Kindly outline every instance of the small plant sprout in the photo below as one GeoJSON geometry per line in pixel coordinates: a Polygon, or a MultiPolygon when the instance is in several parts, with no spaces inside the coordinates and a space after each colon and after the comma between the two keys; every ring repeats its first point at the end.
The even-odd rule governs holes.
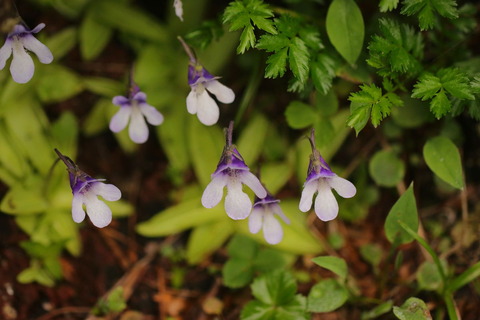
{"type": "Polygon", "coordinates": [[[279,204],[280,200],[276,199],[268,193],[265,198],[261,199],[255,196],[255,200],[251,214],[250,214],[248,223],[250,232],[256,234],[262,229],[265,240],[270,244],[277,244],[283,239],[283,230],[281,224],[275,217],[275,215],[279,216],[286,224],[290,224],[290,222],[283,212],[279,204]]]}
{"type": "Polygon", "coordinates": [[[174,7],[176,16],[183,22],[183,5],[181,0],[174,0],[173,7],[174,7]]]}
{"type": "Polygon", "coordinates": [[[109,201],[118,201],[121,197],[121,191],[115,186],[111,184],[107,184],[103,183],[104,179],[94,179],[79,169],[77,165],[72,160],[55,149],[58,156],[65,164],[69,173],[70,185],[73,193],[72,208],[72,217],[75,222],[79,223],[83,221],[85,217],[85,212],[82,205],[85,205],[87,214],[94,225],[100,229],[110,224],[112,217],[111,209],[103,202],[98,199],[98,195],[109,201]]]}
{"type": "Polygon", "coordinates": [[[344,198],[352,198],[356,193],[356,188],[351,182],[343,178],[339,177],[331,170],[329,166],[321,156],[315,145],[314,129],[312,129],[309,139],[312,148],[312,152],[308,169],[306,181],[302,193],[299,208],[302,212],[307,212],[311,209],[314,194],[318,192],[315,202],[315,212],[322,221],[329,221],[334,219],[338,214],[339,209],[338,204],[331,190],[333,188],[338,194],[344,198]]]}
{"type": "Polygon", "coordinates": [[[229,104],[233,102],[235,97],[234,91],[217,81],[218,77],[211,75],[202,65],[198,63],[193,52],[188,45],[184,42],[182,38],[178,37],[190,59],[188,73],[188,82],[191,88],[191,90],[186,99],[187,109],[190,114],[197,114],[199,121],[208,126],[215,124],[219,118],[219,108],[216,102],[208,93],[209,92],[213,94],[221,103],[229,104]]]}
{"type": "Polygon", "coordinates": [[[164,119],[163,115],[154,107],[146,103],[147,97],[145,93],[141,92],[138,86],[132,83],[128,97],[122,96],[115,96],[111,102],[121,108],[111,119],[109,127],[111,131],[116,132],[122,131],[130,121],[129,130],[129,135],[132,141],[138,144],[146,142],[149,135],[148,127],[146,121],[152,125],[159,125],[163,123],[164,119]]]}
{"type": "Polygon", "coordinates": [[[0,49],[0,71],[6,66],[6,62],[13,53],[13,58],[10,66],[10,70],[13,80],[18,83],[27,83],[33,77],[34,71],[34,62],[26,50],[30,51],[36,54],[41,63],[48,64],[53,61],[53,56],[50,50],[32,35],[37,33],[45,27],[45,23],[41,23],[32,30],[30,30],[22,24],[15,25],[12,31],[7,36],[7,38],[4,44],[0,49]]]}
{"type": "Polygon", "coordinates": [[[223,189],[226,185],[228,191],[225,200],[225,210],[228,216],[235,220],[246,219],[252,210],[252,203],[247,194],[242,191],[242,183],[251,188],[258,198],[266,198],[267,192],[257,177],[251,172],[238,151],[235,145],[232,145],[232,140],[233,122],[231,122],[227,130],[226,128],[226,144],[216,170],[212,175],[212,180],[205,189],[201,201],[203,206],[207,208],[215,207],[221,200],[223,196],[223,189]]]}

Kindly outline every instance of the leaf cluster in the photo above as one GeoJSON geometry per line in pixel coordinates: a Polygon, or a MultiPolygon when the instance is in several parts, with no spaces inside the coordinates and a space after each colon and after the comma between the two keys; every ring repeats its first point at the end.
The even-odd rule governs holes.
{"type": "Polygon", "coordinates": [[[437,14],[443,17],[450,19],[456,19],[458,16],[457,2],[454,0],[405,0],[403,3],[403,7],[401,13],[408,16],[417,15],[419,21],[419,25],[421,30],[426,30],[431,29],[435,26],[437,14]]]}
{"type": "Polygon", "coordinates": [[[231,2],[224,12],[223,19],[223,23],[230,23],[229,31],[234,31],[243,29],[240,38],[240,43],[237,49],[237,54],[242,54],[250,48],[255,47],[256,39],[254,31],[254,27],[272,34],[276,34],[277,32],[271,19],[273,17],[273,13],[267,4],[260,0],[236,0],[238,1],[231,2]]]}
{"type": "Polygon", "coordinates": [[[471,81],[468,74],[457,68],[445,68],[439,70],[436,74],[428,73],[423,74],[415,85],[412,93],[412,97],[421,99],[423,101],[430,100],[430,110],[438,120],[452,111],[452,104],[453,98],[464,100],[475,100],[474,92],[476,94],[478,83],[478,78],[471,81]]]}

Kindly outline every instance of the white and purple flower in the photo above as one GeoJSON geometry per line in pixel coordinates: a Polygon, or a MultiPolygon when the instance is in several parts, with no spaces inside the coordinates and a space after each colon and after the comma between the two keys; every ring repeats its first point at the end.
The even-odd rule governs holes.
{"type": "Polygon", "coordinates": [[[173,7],[174,7],[176,16],[183,22],[183,5],[181,0],[174,0],[173,7]]]}
{"type": "Polygon", "coordinates": [[[316,215],[323,221],[329,221],[335,219],[338,214],[339,209],[337,201],[331,189],[335,189],[338,194],[344,198],[352,198],[356,193],[356,188],[351,182],[343,178],[339,177],[333,172],[315,147],[314,134],[313,128],[309,140],[312,147],[312,153],[307,174],[307,178],[302,192],[299,209],[304,212],[309,211],[312,205],[314,194],[317,193],[314,206],[316,215]]]}
{"type": "Polygon", "coordinates": [[[290,224],[290,222],[283,212],[279,204],[280,200],[276,199],[269,194],[264,199],[260,199],[256,196],[252,211],[250,215],[248,223],[250,232],[254,234],[258,233],[262,228],[264,237],[267,243],[274,245],[279,243],[283,237],[283,229],[279,221],[275,217],[275,215],[279,216],[286,224],[290,224]]]}
{"type": "Polygon", "coordinates": [[[109,201],[118,201],[121,197],[121,191],[115,186],[111,184],[107,184],[103,183],[104,179],[94,179],[79,169],[71,159],[65,156],[55,149],[58,156],[65,164],[69,173],[70,185],[73,193],[72,208],[72,218],[77,223],[82,222],[87,214],[94,225],[99,228],[107,226],[112,220],[112,211],[104,202],[98,199],[98,195],[109,201]],[[86,209],[86,214],[83,208],[84,204],[86,209]]]}
{"type": "Polygon", "coordinates": [[[121,108],[111,119],[109,127],[112,132],[121,132],[127,125],[130,121],[129,130],[129,135],[133,142],[140,144],[147,141],[149,134],[148,126],[147,126],[146,121],[152,125],[160,125],[164,119],[163,115],[154,107],[146,103],[146,94],[140,91],[138,87],[134,85],[128,98],[123,96],[115,96],[111,102],[121,108]]]}
{"type": "Polygon", "coordinates": [[[233,102],[235,98],[233,90],[220,83],[217,79],[219,79],[208,72],[202,65],[198,63],[193,52],[180,36],[179,39],[190,59],[188,71],[188,83],[192,89],[186,98],[187,110],[190,114],[196,114],[200,122],[208,126],[215,124],[219,118],[219,108],[216,102],[209,94],[210,93],[214,95],[221,103],[229,104],[233,102]]]}
{"type": "Polygon", "coordinates": [[[252,203],[247,194],[242,191],[242,184],[247,185],[255,194],[258,198],[266,198],[267,192],[257,177],[251,172],[238,151],[235,146],[231,144],[233,125],[232,121],[226,133],[227,137],[227,142],[216,170],[212,175],[212,180],[205,189],[201,201],[203,206],[207,208],[213,208],[220,202],[223,196],[223,190],[226,185],[228,194],[225,198],[225,210],[228,216],[235,220],[239,220],[247,218],[252,209],[252,203]]]}
{"type": "Polygon", "coordinates": [[[10,70],[13,80],[18,83],[26,83],[33,77],[34,71],[34,63],[31,57],[26,50],[30,51],[36,54],[41,63],[48,64],[53,61],[53,56],[50,50],[32,35],[37,33],[45,27],[45,24],[41,23],[32,30],[27,29],[24,25],[20,24],[15,25],[14,29],[8,35],[4,45],[0,49],[0,71],[6,66],[6,62],[13,53],[13,58],[10,66],[10,70]]]}

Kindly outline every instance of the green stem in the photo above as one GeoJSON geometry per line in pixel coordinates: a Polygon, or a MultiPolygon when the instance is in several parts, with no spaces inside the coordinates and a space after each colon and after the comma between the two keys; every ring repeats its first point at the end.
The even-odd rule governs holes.
{"type": "Polygon", "coordinates": [[[443,294],[443,298],[446,306],[449,317],[450,320],[459,320],[459,318],[456,311],[455,304],[452,293],[448,291],[443,294]]]}

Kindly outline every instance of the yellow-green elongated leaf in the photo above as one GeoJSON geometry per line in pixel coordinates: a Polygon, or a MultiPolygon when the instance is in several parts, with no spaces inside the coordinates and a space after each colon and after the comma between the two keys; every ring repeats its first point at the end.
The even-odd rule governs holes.
{"type": "Polygon", "coordinates": [[[361,52],[364,38],[364,23],[361,11],[354,0],[334,0],[330,5],[327,13],[326,22],[326,28],[327,34],[332,44],[335,48],[352,66],[356,61],[361,52]]]}
{"type": "Polygon", "coordinates": [[[236,144],[244,160],[247,165],[253,165],[258,158],[262,151],[264,147],[264,143],[268,130],[269,124],[266,118],[262,114],[257,114],[249,121],[247,126],[243,129],[239,138],[236,144]]]}
{"type": "Polygon", "coordinates": [[[74,72],[72,70],[61,65],[53,64],[48,66],[48,70],[46,70],[44,65],[42,76],[38,81],[36,85],[36,90],[39,97],[42,102],[49,103],[59,102],[72,97],[82,91],[84,88],[81,78],[74,72]]]}
{"type": "Polygon", "coordinates": [[[0,205],[0,211],[10,214],[19,215],[38,214],[44,211],[48,208],[48,204],[44,196],[40,194],[41,190],[34,185],[29,188],[25,188],[19,185],[16,185],[11,188],[8,193],[4,196],[0,205]]]}
{"type": "Polygon", "coordinates": [[[287,183],[291,176],[293,172],[293,165],[287,162],[276,162],[272,163],[266,163],[261,166],[260,175],[260,179],[270,193],[275,194],[287,183]]]}
{"type": "Polygon", "coordinates": [[[72,113],[67,111],[61,114],[60,118],[51,126],[51,132],[53,140],[53,144],[63,153],[69,155],[70,158],[75,159],[76,157],[76,153],[78,133],[79,129],[78,128],[77,120],[72,113]]]}
{"type": "Polygon", "coordinates": [[[399,244],[407,243],[413,240],[412,236],[405,231],[399,223],[401,221],[410,228],[415,231],[418,229],[419,222],[415,196],[413,190],[413,182],[397,201],[390,210],[385,222],[385,231],[387,239],[392,243],[401,243],[399,244]]]}
{"type": "Polygon", "coordinates": [[[423,149],[423,154],[428,167],[440,178],[455,188],[462,189],[464,185],[463,180],[461,159],[459,151],[453,142],[447,137],[439,136],[428,140],[423,149]]]}
{"type": "Polygon", "coordinates": [[[8,172],[9,176],[11,175],[18,179],[23,177],[28,173],[29,169],[28,165],[25,160],[19,153],[19,152],[11,142],[7,132],[2,124],[0,127],[0,139],[1,143],[0,162],[0,166],[4,168],[8,172]]]}
{"type": "Polygon", "coordinates": [[[108,43],[112,35],[113,31],[111,27],[106,25],[99,22],[95,19],[94,14],[89,12],[84,18],[80,27],[79,40],[80,38],[80,52],[83,59],[88,60],[92,60],[96,58],[102,51],[108,43]]]}
{"type": "Polygon", "coordinates": [[[137,225],[137,232],[142,235],[148,237],[155,237],[168,235],[180,232],[184,230],[214,221],[218,221],[227,217],[222,203],[213,208],[209,209],[202,207],[201,202],[199,198],[195,198],[181,203],[174,206],[170,207],[154,216],[148,221],[142,222],[137,225]]]}
{"type": "Polygon", "coordinates": [[[73,27],[68,27],[70,28],[60,29],[63,30],[50,37],[45,41],[45,44],[51,51],[55,61],[58,61],[64,56],[76,45],[77,39],[77,29],[73,27]]]}
{"type": "Polygon", "coordinates": [[[211,174],[213,174],[220,159],[224,144],[225,144],[222,133],[217,126],[208,127],[200,123],[197,118],[192,116],[190,120],[189,131],[188,135],[189,139],[189,148],[192,162],[195,173],[202,187],[206,187],[211,180],[211,174]]]}
{"type": "Polygon", "coordinates": [[[234,221],[230,219],[225,215],[224,219],[201,225],[194,229],[191,234],[188,241],[186,254],[187,262],[191,264],[196,264],[204,260],[206,256],[220,248],[222,245],[230,236],[234,231],[234,221]]]}

